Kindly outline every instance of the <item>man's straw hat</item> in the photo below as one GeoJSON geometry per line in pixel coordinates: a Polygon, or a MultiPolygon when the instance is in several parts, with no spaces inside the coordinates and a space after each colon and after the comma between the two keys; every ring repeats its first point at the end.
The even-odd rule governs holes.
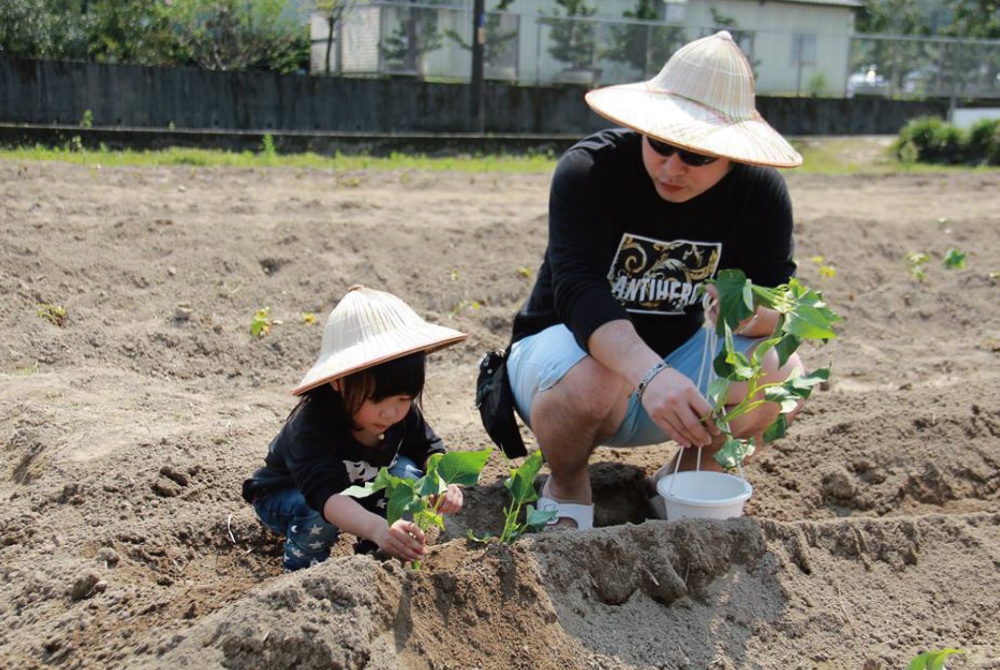
{"type": "Polygon", "coordinates": [[[298,395],[323,384],[373,366],[420,351],[430,352],[464,340],[468,335],[452,329],[426,322],[401,300],[392,294],[354,285],[330,313],[323,332],[321,355],[292,393],[298,395]]]}
{"type": "Polygon", "coordinates": [[[614,122],[673,145],[699,153],[729,158],[738,162],[779,167],[795,167],[802,163],[802,156],[760,116],[755,107],[754,77],[750,63],[727,31],[722,31],[687,44],[674,53],[656,77],[647,81],[595,89],[586,94],[586,102],[596,112],[614,122]]]}

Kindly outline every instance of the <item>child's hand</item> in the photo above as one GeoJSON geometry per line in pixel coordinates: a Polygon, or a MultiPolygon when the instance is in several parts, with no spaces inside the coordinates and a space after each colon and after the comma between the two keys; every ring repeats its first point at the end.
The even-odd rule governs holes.
{"type": "MultiPolygon", "coordinates": [[[[456,484],[449,484],[443,496],[443,499],[438,510],[441,514],[451,514],[456,513],[462,509],[464,499],[461,489],[456,484]]],[[[436,495],[432,501],[432,504],[436,504],[436,495]]]]}
{"type": "Polygon", "coordinates": [[[417,525],[411,521],[401,519],[389,526],[382,525],[380,531],[377,536],[372,538],[384,553],[404,561],[418,561],[424,556],[426,539],[425,535],[417,525]]]}

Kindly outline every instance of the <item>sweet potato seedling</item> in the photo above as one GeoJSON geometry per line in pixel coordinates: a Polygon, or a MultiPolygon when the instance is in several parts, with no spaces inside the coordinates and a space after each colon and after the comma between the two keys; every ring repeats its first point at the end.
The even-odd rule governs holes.
{"type": "Polygon", "coordinates": [[[820,293],[806,287],[795,278],[775,289],[753,285],[741,270],[724,270],[714,282],[718,291],[719,313],[716,325],[717,335],[724,338],[724,346],[712,365],[717,376],[709,385],[707,396],[715,408],[709,417],[727,438],[715,458],[727,471],[736,468],[753,452],[755,446],[750,439],[734,437],[730,428],[731,421],[758,408],[765,402],[776,402],[780,408],[778,418],[764,431],[764,441],[769,442],[784,436],[788,425],[787,417],[801,401],[809,397],[814,386],[829,379],[829,368],[821,368],[807,374],[799,370],[783,383],[765,382],[762,364],[765,354],[774,349],[782,366],[806,339],[826,341],[836,336],[832,325],[840,319],[824,302],[820,293]],[[733,335],[741,323],[753,315],[756,305],[776,310],[780,315],[773,335],[761,341],[749,357],[734,348],[733,335]],[[733,383],[745,383],[748,388],[745,398],[734,407],[724,407],[730,388],[733,383]]]}
{"type": "Polygon", "coordinates": [[[255,337],[264,337],[269,333],[272,326],[275,322],[271,317],[269,306],[257,310],[251,320],[250,329],[251,335],[255,337]]]}
{"type": "MultiPolygon", "coordinates": [[[[511,461],[501,452],[507,463],[511,475],[504,482],[505,488],[510,492],[512,500],[504,509],[505,519],[503,528],[498,540],[502,543],[511,544],[525,533],[539,530],[555,517],[556,511],[539,511],[531,503],[537,500],[539,496],[534,486],[534,481],[543,464],[543,457],[540,450],[536,450],[518,467],[513,467],[511,461]],[[524,520],[520,521],[522,507],[525,511],[524,520]]],[[[492,535],[488,534],[477,538],[470,529],[469,538],[478,542],[485,542],[491,539],[492,535]]]]}
{"type": "Polygon", "coordinates": [[[944,664],[947,657],[953,654],[965,653],[963,650],[949,648],[940,650],[924,652],[913,659],[907,667],[907,670],[946,670],[944,664]]]}
{"type": "MultiPolygon", "coordinates": [[[[445,454],[434,454],[428,460],[426,473],[418,479],[414,480],[393,476],[386,468],[382,468],[373,481],[361,486],[353,486],[343,491],[344,495],[360,498],[385,490],[387,501],[387,522],[390,526],[406,514],[425,532],[433,526],[444,529],[443,516],[438,511],[444,499],[442,495],[450,484],[472,486],[478,483],[480,474],[493,449],[486,449],[472,452],[452,452],[445,454]]],[[[413,562],[414,569],[420,569],[420,562],[413,562]]]]}

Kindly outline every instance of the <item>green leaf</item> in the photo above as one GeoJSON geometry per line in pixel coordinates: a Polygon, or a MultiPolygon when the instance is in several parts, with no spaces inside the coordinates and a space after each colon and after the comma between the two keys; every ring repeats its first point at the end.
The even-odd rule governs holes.
{"type": "Polygon", "coordinates": [[[535,509],[534,506],[529,504],[527,508],[525,524],[525,528],[529,530],[536,531],[540,530],[549,522],[555,518],[558,513],[556,510],[549,510],[543,511],[535,509]]]}
{"type": "Polygon", "coordinates": [[[780,414],[775,420],[763,433],[763,439],[765,443],[769,443],[786,436],[788,425],[787,419],[785,414],[780,414]]]}
{"type": "Polygon", "coordinates": [[[943,260],[943,265],[949,269],[965,269],[967,254],[960,250],[953,248],[949,248],[943,260]]]}
{"type": "Polygon", "coordinates": [[[378,473],[375,479],[370,483],[374,492],[389,488],[399,478],[391,475],[387,468],[383,467],[378,473]]]}
{"type": "Polygon", "coordinates": [[[730,381],[726,377],[719,376],[712,379],[709,383],[706,396],[709,402],[715,407],[723,407],[727,398],[728,392],[731,385],[730,381]]]}
{"type": "Polygon", "coordinates": [[[442,480],[437,471],[431,471],[414,482],[413,488],[416,496],[425,497],[442,493],[447,489],[447,484],[442,480]]]}
{"type": "Polygon", "coordinates": [[[773,386],[765,389],[765,400],[778,404],[782,415],[790,413],[796,409],[800,401],[800,397],[782,386],[773,386]]]}
{"type": "Polygon", "coordinates": [[[396,481],[388,488],[387,522],[390,526],[407,512],[412,513],[419,510],[421,505],[426,508],[426,503],[417,496],[413,488],[414,481],[395,477],[396,481]]]}
{"type": "Polygon", "coordinates": [[[828,381],[830,374],[830,367],[816,369],[812,373],[795,375],[783,382],[781,386],[784,389],[800,398],[804,399],[809,398],[814,387],[823,382],[828,381]]]}
{"type": "Polygon", "coordinates": [[[413,512],[413,521],[423,530],[427,530],[433,525],[439,527],[442,531],[444,528],[444,523],[443,516],[435,512],[430,507],[413,512]]]}
{"type": "Polygon", "coordinates": [[[451,452],[443,455],[436,465],[437,473],[445,484],[454,484],[466,486],[472,486],[478,482],[480,474],[493,450],[489,448],[483,450],[471,452],[451,452]]]}
{"type": "Polygon", "coordinates": [[[828,310],[823,309],[810,305],[798,305],[794,311],[789,313],[783,327],[786,332],[802,339],[818,339],[825,340],[835,338],[836,334],[831,328],[832,321],[828,310]]]}
{"type": "Polygon", "coordinates": [[[538,495],[534,487],[534,481],[543,464],[543,457],[540,450],[536,450],[516,469],[511,472],[511,476],[505,480],[504,485],[510,492],[516,507],[521,504],[538,500],[538,495]]]}
{"type": "Polygon", "coordinates": [[[745,274],[737,269],[727,269],[721,271],[714,283],[718,291],[719,299],[719,317],[716,324],[716,330],[720,336],[724,335],[726,326],[731,330],[735,330],[742,321],[752,315],[754,305],[751,285],[745,274]]]}
{"type": "Polygon", "coordinates": [[[478,536],[474,533],[472,529],[467,529],[466,533],[466,537],[471,541],[478,543],[485,543],[494,537],[492,533],[486,532],[482,536],[478,536]]]}
{"type": "Polygon", "coordinates": [[[789,333],[785,333],[779,342],[774,346],[779,358],[779,367],[785,365],[790,357],[798,348],[801,343],[801,339],[789,333]]]}
{"type": "Polygon", "coordinates": [[[906,670],[945,670],[944,662],[949,655],[955,654],[966,653],[962,650],[949,648],[940,650],[926,652],[919,655],[912,660],[906,670]]]}
{"type": "Polygon", "coordinates": [[[745,458],[753,453],[754,447],[751,441],[747,440],[742,440],[733,438],[725,441],[722,446],[714,455],[715,460],[726,470],[730,470],[734,469],[742,463],[745,458]]]}

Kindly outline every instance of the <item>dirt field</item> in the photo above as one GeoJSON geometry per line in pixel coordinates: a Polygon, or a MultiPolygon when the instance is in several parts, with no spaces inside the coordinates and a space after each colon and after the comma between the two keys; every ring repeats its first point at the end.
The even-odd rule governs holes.
{"type": "Polygon", "coordinates": [[[288,393],[318,354],[321,326],[303,323],[303,312],[325,316],[351,283],[393,291],[429,318],[472,334],[468,342],[432,356],[424,409],[451,449],[481,449],[489,444],[472,403],[476,364],[483,351],[505,344],[511,317],[527,293],[543,247],[548,176],[178,168],[136,169],[0,161],[0,500],[0,667],[481,670],[818,668],[897,669],[925,648],[961,647],[949,668],[1000,668],[1000,278],[1000,173],[825,177],[788,173],[796,211],[800,277],[820,289],[844,318],[837,341],[805,352],[812,364],[833,363],[833,385],[813,398],[789,434],[746,468],[755,491],[742,519],[720,522],[651,520],[637,483],[673,455],[670,445],[631,451],[600,449],[593,463],[600,529],[535,536],[510,547],[467,543],[465,531],[499,532],[505,467],[496,454],[419,573],[338,547],[337,558],[295,575],[280,575],[281,540],[263,533],[238,492],[294,402],[288,393]],[[266,306],[275,322],[266,338],[249,336],[252,315],[266,306]],[[911,251],[929,254],[924,281],[914,279],[901,259],[911,251]],[[941,260],[950,247],[968,252],[966,269],[946,269],[941,260]],[[39,316],[40,304],[63,307],[66,315],[39,316]]]}

